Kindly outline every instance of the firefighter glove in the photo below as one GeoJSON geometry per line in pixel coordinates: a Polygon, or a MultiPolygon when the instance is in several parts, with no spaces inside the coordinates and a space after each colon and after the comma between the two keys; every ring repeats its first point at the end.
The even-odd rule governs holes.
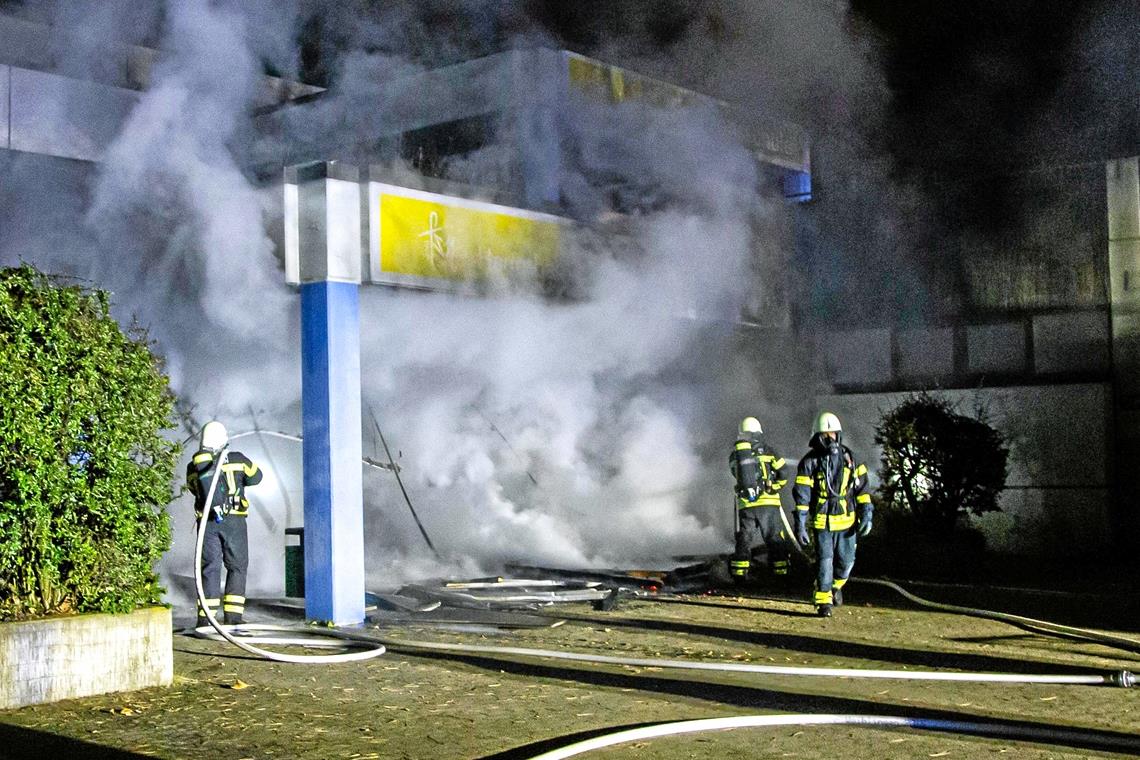
{"type": "Polygon", "coordinates": [[[871,532],[873,524],[872,518],[868,515],[859,520],[858,535],[861,536],[866,536],[871,532]]]}
{"type": "Polygon", "coordinates": [[[795,515],[796,539],[801,546],[806,547],[809,543],[810,539],[807,526],[806,516],[801,512],[797,511],[795,515]]]}

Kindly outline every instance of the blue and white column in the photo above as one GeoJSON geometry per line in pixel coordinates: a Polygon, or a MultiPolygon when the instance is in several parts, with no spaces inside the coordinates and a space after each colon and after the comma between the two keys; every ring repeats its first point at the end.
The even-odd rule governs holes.
{"type": "Polygon", "coordinates": [[[364,621],[364,580],[359,295],[363,251],[361,241],[361,192],[356,170],[330,161],[286,169],[285,196],[286,281],[301,286],[305,610],[307,620],[349,625],[364,621]]]}

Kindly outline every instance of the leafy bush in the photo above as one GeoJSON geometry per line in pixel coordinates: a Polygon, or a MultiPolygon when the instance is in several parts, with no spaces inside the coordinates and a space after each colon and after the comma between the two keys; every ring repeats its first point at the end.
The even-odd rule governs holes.
{"type": "Polygon", "coordinates": [[[158,601],[161,591],[152,567],[171,543],[168,518],[163,508],[170,499],[179,446],[159,435],[170,423],[174,402],[159,360],[150,352],[145,333],[137,327],[124,334],[109,313],[108,294],[60,283],[26,265],[0,270],[0,619],[85,611],[123,612],[158,601]]]}
{"type": "Polygon", "coordinates": [[[960,414],[946,400],[922,393],[910,397],[884,415],[876,429],[875,442],[883,449],[879,494],[884,504],[909,511],[924,528],[940,532],[952,530],[960,513],[978,514],[998,510],[997,499],[1005,485],[1009,451],[1003,435],[992,427],[980,409],[974,418],[960,414]]]}

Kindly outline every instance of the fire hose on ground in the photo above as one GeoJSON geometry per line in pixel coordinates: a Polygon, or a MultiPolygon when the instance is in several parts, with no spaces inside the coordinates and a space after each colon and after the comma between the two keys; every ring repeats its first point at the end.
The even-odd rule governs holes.
{"type": "Polygon", "coordinates": [[[533,657],[635,667],[748,673],[762,675],[781,675],[824,677],[938,681],[1088,685],[1107,685],[1130,688],[1136,685],[1134,673],[1126,670],[1076,675],[894,670],[800,666],[782,666],[716,661],[697,661],[648,658],[632,658],[541,649],[414,641],[386,638],[379,638],[381,642],[390,649],[421,650],[481,655],[485,654],[533,657]]]}
{"type": "Polygon", "coordinates": [[[365,660],[381,655],[385,652],[384,646],[375,640],[330,628],[313,631],[302,628],[281,626],[235,626],[223,625],[218,622],[212,608],[207,604],[201,570],[205,533],[213,511],[212,502],[229,447],[227,443],[216,455],[215,476],[211,478],[211,484],[205,499],[202,515],[199,519],[195,549],[194,570],[197,601],[209,624],[220,637],[232,644],[252,654],[275,661],[293,663],[332,663],[365,660]],[[255,643],[270,645],[298,645],[312,647],[357,647],[362,651],[321,655],[294,655],[269,651],[259,648],[255,643]],[[293,635],[288,638],[274,637],[244,637],[247,641],[242,641],[231,632],[238,628],[271,632],[287,632],[293,635]]]}
{"type": "Polygon", "coordinates": [[[1002,739],[1032,741],[1051,744],[1066,744],[1118,751],[1140,752],[1140,738],[1098,735],[1077,729],[1047,728],[1024,726],[1014,726],[976,722],[880,715],[806,714],[776,714],[772,715],[747,715],[671,722],[620,730],[565,745],[540,754],[529,756],[529,760],[560,760],[618,744],[690,733],[762,727],[832,725],[852,725],[882,728],[907,728],[1002,739]]]}
{"type": "MultiPolygon", "coordinates": [[[[411,651],[432,651],[479,655],[514,655],[626,666],[738,672],[771,675],[946,681],[1135,686],[1134,674],[1125,670],[1105,674],[1051,675],[880,670],[860,668],[833,668],[774,666],[739,663],[617,657],[551,650],[384,639],[329,628],[318,633],[294,626],[251,624],[231,626],[220,625],[205,600],[201,571],[202,551],[209,508],[200,519],[195,552],[195,578],[198,601],[217,636],[250,653],[273,661],[295,663],[330,663],[360,661],[382,655],[390,648],[411,651]],[[362,651],[321,655],[293,655],[268,651],[254,644],[327,648],[363,647],[362,651]]],[[[673,722],[616,731],[533,756],[533,760],[556,760],[627,742],[706,731],[793,725],[851,725],[928,730],[987,737],[1089,746],[1113,750],[1140,751],[1140,740],[1106,737],[1075,729],[1055,729],[876,715],[755,715],[673,722]]],[[[217,479],[213,479],[205,504],[210,505],[217,479]]],[[[214,637],[199,630],[199,636],[214,637]]],[[[224,461],[225,447],[218,459],[224,461]]]]}
{"type": "MultiPolygon", "coordinates": [[[[328,628],[317,631],[293,626],[260,625],[224,626],[217,621],[213,611],[206,603],[201,567],[205,533],[218,478],[214,477],[205,500],[206,507],[199,521],[195,551],[195,580],[198,603],[216,634],[232,644],[252,654],[276,661],[298,663],[328,663],[364,660],[384,654],[387,646],[458,653],[515,655],[541,657],[627,666],[729,671],[773,675],[948,681],[1111,685],[1129,688],[1135,685],[1135,676],[1128,670],[1083,675],[1044,675],[1001,673],[973,673],[934,671],[902,671],[859,668],[833,668],[773,666],[723,662],[696,662],[680,660],[627,658],[537,649],[423,642],[390,641],[328,628]],[[328,655],[293,655],[268,651],[257,647],[257,643],[268,645],[294,645],[312,647],[363,647],[362,651],[328,655]],[[291,636],[234,636],[235,627],[251,632],[295,634],[291,636]]],[[[228,444],[217,453],[219,471],[226,458],[228,444]]],[[[1069,628],[1045,622],[1019,618],[1039,625],[1043,628],[1069,628]]],[[[1096,632],[1077,629],[1088,637],[1097,637],[1096,632]]],[[[880,582],[902,592],[901,587],[889,582],[880,582]]],[[[934,607],[947,608],[952,606],[928,603],[934,607]]]]}
{"type": "MultiPolygon", "coordinates": [[[[950,613],[995,620],[1060,636],[1085,640],[1133,652],[1140,652],[1140,641],[1127,637],[1059,624],[1017,615],[976,608],[934,602],[920,597],[907,591],[897,583],[884,579],[854,577],[848,580],[852,583],[878,585],[895,591],[908,600],[920,606],[950,613]]],[[[782,508],[779,513],[789,536],[795,535],[782,508]]],[[[803,557],[808,557],[804,547],[792,539],[790,542],[803,557]]]]}
{"type": "MultiPolygon", "coordinates": [[[[737,672],[772,675],[971,682],[1135,686],[1135,676],[1128,670],[1082,675],[1045,675],[978,672],[915,671],[758,665],[732,662],[689,661],[649,658],[628,658],[551,650],[385,639],[328,628],[315,631],[295,626],[252,624],[233,626],[219,624],[205,597],[201,568],[204,539],[218,478],[213,477],[199,524],[195,549],[195,580],[198,602],[215,634],[197,630],[197,636],[218,637],[254,655],[280,662],[316,664],[359,661],[383,655],[388,648],[479,655],[513,655],[635,667],[737,672]],[[254,644],[327,648],[359,647],[360,651],[326,655],[292,655],[265,650],[254,644]]],[[[631,741],[714,730],[795,725],[857,725],[892,728],[897,727],[1051,743],[1075,743],[1107,749],[1140,751],[1140,740],[1099,736],[1075,729],[1040,728],[878,715],[784,715],[750,715],[665,723],[611,732],[534,756],[532,760],[556,760],[631,741]]],[[[995,619],[1131,649],[1140,649],[1140,643],[1127,638],[1006,614],[930,602],[909,593],[893,582],[873,579],[859,579],[893,589],[918,605],[949,612],[995,619]]],[[[219,471],[229,444],[218,453],[219,471]]]]}

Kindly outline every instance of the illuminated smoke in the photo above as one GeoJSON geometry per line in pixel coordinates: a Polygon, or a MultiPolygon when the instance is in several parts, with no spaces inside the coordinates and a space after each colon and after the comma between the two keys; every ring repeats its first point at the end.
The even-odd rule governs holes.
{"type": "MultiPolygon", "coordinates": [[[[603,177],[632,176],[642,209],[627,219],[622,241],[598,247],[598,236],[583,234],[574,252],[574,299],[550,300],[516,287],[495,297],[479,298],[367,289],[362,295],[364,393],[397,457],[417,511],[446,561],[438,564],[425,549],[390,473],[366,470],[366,543],[370,585],[378,588],[423,575],[495,572],[508,560],[572,566],[669,565],[677,555],[728,551],[733,523],[726,454],[740,416],[758,414],[783,454],[795,460],[814,382],[791,347],[765,331],[736,326],[742,307],[774,297],[757,270],[791,266],[783,199],[767,197],[746,149],[718,115],[700,109],[665,113],[627,103],[617,111],[584,108],[569,127],[580,148],[565,180],[568,204],[583,217],[605,216],[621,189],[603,177]]],[[[3,236],[5,262],[20,254],[45,268],[78,274],[114,291],[118,315],[147,324],[168,362],[176,389],[199,423],[218,416],[233,432],[252,428],[251,407],[263,428],[299,432],[298,297],[286,287],[267,225],[278,217],[279,190],[258,188],[243,169],[253,152],[275,147],[252,138],[248,117],[265,60],[287,76],[300,70],[299,17],[312,18],[318,4],[217,3],[198,0],[163,5],[162,61],[95,175],[89,197],[43,198],[19,206],[37,220],[3,236]]],[[[489,52],[485,38],[463,38],[457,26],[427,25],[412,3],[339,3],[324,8],[325,22],[302,33],[341,54],[326,57],[332,102],[368,104],[379,78],[489,52]]],[[[253,496],[251,595],[281,592],[283,572],[282,529],[301,520],[300,449],[286,440],[245,437],[235,445],[275,473],[253,496]]],[[[602,49],[693,86],[724,84],[738,65],[777,57],[737,40],[722,43],[729,57],[715,61],[716,43],[686,41],[660,51],[635,37],[607,42],[602,49]]],[[[192,541],[189,499],[183,495],[171,504],[177,541],[161,568],[173,596],[189,570],[192,541]]],[[[504,166],[493,146],[451,166],[452,177],[492,185],[504,166]]],[[[368,132],[372,124],[336,119],[367,108],[315,111],[307,137],[368,132]]],[[[515,41],[555,43],[523,14],[520,6],[502,12],[515,41]]],[[[860,55],[825,8],[815,45],[860,55]]],[[[764,85],[757,107],[798,106],[790,93],[764,85]]],[[[365,453],[383,459],[365,409],[365,453]]],[[[498,4],[463,4],[475,24],[498,4]]],[[[374,103],[377,119],[400,103],[374,103]]],[[[765,84],[790,73],[776,68],[765,84]]],[[[846,64],[836,60],[819,78],[846,64]]]]}

